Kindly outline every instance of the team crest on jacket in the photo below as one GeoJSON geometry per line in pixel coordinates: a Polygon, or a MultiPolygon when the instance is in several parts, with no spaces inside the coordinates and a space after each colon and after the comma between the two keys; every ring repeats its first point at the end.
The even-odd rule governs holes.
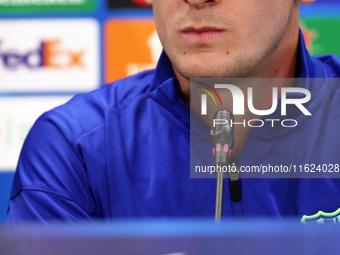
{"type": "Polygon", "coordinates": [[[330,213],[328,213],[324,212],[320,210],[320,211],[313,215],[307,216],[309,215],[303,215],[302,219],[301,217],[301,222],[304,223],[317,223],[321,224],[326,223],[340,223],[340,208],[335,211],[330,213]]]}

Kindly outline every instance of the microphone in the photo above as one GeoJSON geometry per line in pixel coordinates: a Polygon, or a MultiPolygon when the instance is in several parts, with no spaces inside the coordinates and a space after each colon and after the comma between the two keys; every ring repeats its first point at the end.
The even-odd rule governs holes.
{"type": "Polygon", "coordinates": [[[230,156],[231,152],[234,142],[234,128],[230,123],[235,120],[232,112],[226,109],[222,109],[215,112],[213,119],[213,125],[210,136],[210,142],[212,147],[214,158],[214,164],[220,164],[227,167],[230,163],[230,156]]]}
{"type": "Polygon", "coordinates": [[[234,119],[232,112],[226,109],[222,109],[215,112],[213,119],[213,126],[211,130],[210,137],[210,145],[211,143],[214,159],[214,164],[217,172],[216,187],[215,212],[215,220],[218,221],[221,219],[222,212],[223,190],[223,174],[224,176],[223,168],[228,168],[230,165],[230,156],[234,142],[234,128],[231,123],[234,119]]]}

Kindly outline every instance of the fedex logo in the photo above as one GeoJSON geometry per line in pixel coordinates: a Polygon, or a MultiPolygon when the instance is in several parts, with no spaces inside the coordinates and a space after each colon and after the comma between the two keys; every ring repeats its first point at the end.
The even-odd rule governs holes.
{"type": "Polygon", "coordinates": [[[97,20],[88,18],[80,19],[30,19],[0,20],[0,92],[65,92],[86,91],[96,89],[100,84],[100,25],[97,20]]]}
{"type": "Polygon", "coordinates": [[[86,50],[69,50],[63,47],[61,40],[56,39],[54,40],[45,40],[38,44],[36,48],[25,52],[21,52],[10,49],[6,49],[3,45],[5,44],[0,39],[0,58],[4,67],[8,69],[14,70],[22,66],[26,67],[30,69],[45,68],[65,69],[70,68],[83,68],[84,66],[83,58],[86,50]]]}

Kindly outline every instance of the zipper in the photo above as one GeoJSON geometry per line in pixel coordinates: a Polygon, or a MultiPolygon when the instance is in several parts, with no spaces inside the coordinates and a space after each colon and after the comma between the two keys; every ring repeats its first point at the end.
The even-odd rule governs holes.
{"type": "Polygon", "coordinates": [[[233,217],[239,217],[243,215],[243,210],[241,201],[242,199],[241,179],[240,178],[240,170],[236,162],[232,162],[231,165],[231,170],[229,173],[229,188],[231,201],[231,205],[232,213],[233,217]]]}

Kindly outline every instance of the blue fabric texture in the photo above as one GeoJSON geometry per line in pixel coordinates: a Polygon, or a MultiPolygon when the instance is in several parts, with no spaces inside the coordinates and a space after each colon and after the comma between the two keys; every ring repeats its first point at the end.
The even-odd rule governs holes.
{"type": "MultiPolygon", "coordinates": [[[[107,219],[169,217],[213,217],[215,198],[215,179],[190,179],[190,109],[181,97],[181,91],[177,80],[174,76],[169,59],[163,51],[156,69],[143,72],[102,87],[92,92],[77,95],[67,103],[43,114],[35,123],[24,143],[14,180],[8,212],[8,220],[12,222],[27,220],[47,221],[60,219],[69,221],[107,219]]],[[[251,129],[240,156],[237,160],[238,165],[276,164],[300,162],[311,163],[339,163],[340,149],[338,138],[340,123],[340,89],[336,86],[311,86],[312,99],[309,107],[313,112],[313,124],[299,115],[300,129],[290,132],[279,127],[274,129],[251,129]]],[[[302,217],[302,215],[312,215],[320,211],[333,212],[340,207],[340,179],[242,179],[242,199],[237,214],[246,217],[302,217]]],[[[340,77],[340,59],[333,55],[310,57],[300,35],[298,63],[299,77],[310,77],[331,78],[340,77]]],[[[228,189],[225,187],[223,217],[231,217],[235,216],[228,189]]]]}

